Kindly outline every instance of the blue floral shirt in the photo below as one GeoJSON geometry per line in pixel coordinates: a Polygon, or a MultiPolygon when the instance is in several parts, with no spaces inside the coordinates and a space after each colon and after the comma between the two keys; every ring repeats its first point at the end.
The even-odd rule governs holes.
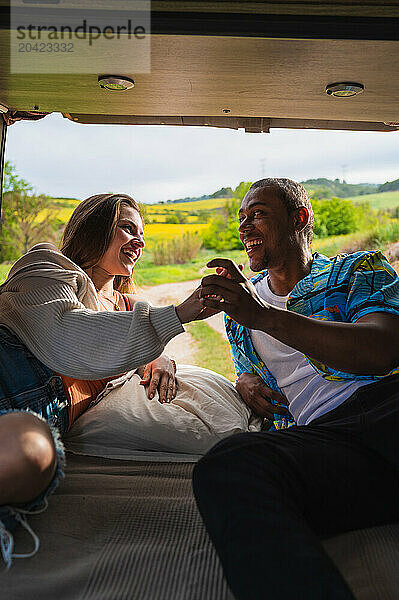
{"type": "MultiPolygon", "coordinates": [[[[299,281],[291,292],[287,301],[287,309],[311,318],[329,321],[352,323],[367,314],[377,312],[387,312],[399,315],[399,277],[381,252],[362,251],[351,254],[341,254],[331,258],[315,253],[313,257],[311,271],[308,276],[299,281]]],[[[269,387],[281,392],[275,379],[255,350],[252,343],[249,330],[225,315],[226,330],[237,376],[243,373],[257,373],[269,387]]],[[[309,362],[320,375],[331,381],[366,380],[374,381],[382,377],[399,373],[399,366],[383,376],[372,375],[368,376],[352,374],[336,370],[307,356],[309,362]]],[[[280,429],[293,425],[294,421],[276,414],[271,428],[280,429]]],[[[267,275],[267,271],[262,271],[250,280],[255,284],[267,275]]]]}

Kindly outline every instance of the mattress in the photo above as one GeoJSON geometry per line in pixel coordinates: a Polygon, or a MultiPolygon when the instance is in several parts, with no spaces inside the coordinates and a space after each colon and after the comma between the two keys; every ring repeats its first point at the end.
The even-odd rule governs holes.
{"type": "MultiPolygon", "coordinates": [[[[222,574],[221,568],[198,514],[191,490],[192,461],[181,462],[146,460],[124,461],[73,455],[69,454],[66,478],[52,497],[47,512],[29,517],[29,523],[40,539],[41,546],[38,553],[31,559],[15,559],[12,568],[1,576],[0,598],[14,600],[233,600],[222,574]]],[[[326,547],[350,584],[359,600],[397,600],[399,596],[399,525],[391,525],[338,536],[327,541],[326,547]]],[[[27,532],[15,530],[16,552],[29,551],[33,542],[27,532]]]]}

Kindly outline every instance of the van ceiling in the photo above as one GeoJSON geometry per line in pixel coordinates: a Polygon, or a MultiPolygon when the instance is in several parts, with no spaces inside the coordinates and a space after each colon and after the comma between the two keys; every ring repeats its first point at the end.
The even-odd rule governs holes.
{"type": "MultiPolygon", "coordinates": [[[[249,131],[268,131],[270,127],[287,127],[392,131],[396,128],[383,123],[399,123],[399,2],[331,0],[327,2],[246,2],[152,1],[151,72],[145,75],[124,69],[120,74],[135,79],[135,88],[124,92],[111,92],[98,88],[97,79],[102,71],[85,74],[13,74],[9,66],[9,26],[4,19],[0,34],[0,103],[14,110],[57,111],[79,123],[100,123],[207,125],[238,128],[243,127],[249,131]],[[365,91],[358,96],[350,98],[332,98],[325,93],[325,86],[339,80],[363,83],[365,91]]],[[[0,0],[0,12],[7,18],[8,3],[0,0]]],[[[111,3],[100,2],[104,7],[109,8],[111,3]]]]}

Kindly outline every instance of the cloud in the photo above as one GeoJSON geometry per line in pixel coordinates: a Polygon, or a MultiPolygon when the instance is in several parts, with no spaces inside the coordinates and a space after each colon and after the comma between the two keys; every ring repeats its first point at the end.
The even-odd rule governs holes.
{"type": "Polygon", "coordinates": [[[181,197],[203,195],[225,186],[235,186],[242,180],[255,180],[263,176],[284,176],[299,180],[318,177],[342,178],[344,172],[347,182],[381,182],[399,178],[399,132],[383,133],[301,130],[274,130],[269,134],[246,134],[242,131],[208,128],[142,126],[78,125],[54,114],[38,122],[21,122],[9,127],[6,158],[15,163],[19,173],[34,185],[37,191],[56,196],[84,198],[95,193],[118,191],[131,194],[140,202],[153,202],[181,197]]]}

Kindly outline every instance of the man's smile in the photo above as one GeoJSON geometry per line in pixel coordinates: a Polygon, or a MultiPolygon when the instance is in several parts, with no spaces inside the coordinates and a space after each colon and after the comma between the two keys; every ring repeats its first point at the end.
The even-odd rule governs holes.
{"type": "Polygon", "coordinates": [[[246,251],[248,255],[254,252],[259,246],[263,245],[263,240],[262,240],[258,238],[256,239],[248,239],[243,241],[244,246],[246,251]]]}

